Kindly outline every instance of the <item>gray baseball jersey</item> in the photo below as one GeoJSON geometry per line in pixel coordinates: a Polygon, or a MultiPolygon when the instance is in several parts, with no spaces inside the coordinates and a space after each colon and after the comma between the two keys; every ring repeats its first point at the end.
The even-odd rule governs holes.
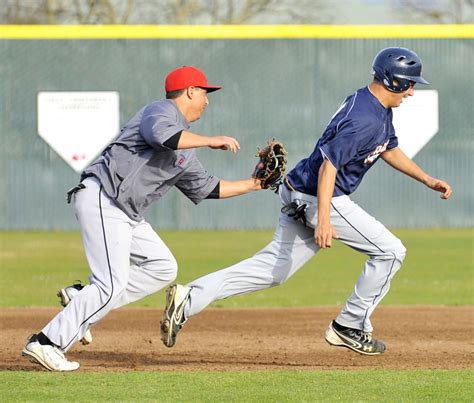
{"type": "Polygon", "coordinates": [[[189,128],[189,124],[177,107],[174,101],[165,99],[153,102],[141,109],[124,127],[119,137],[107,147],[102,156],[85,170],[83,176],[96,176],[102,184],[105,193],[131,218],[137,221],[142,219],[145,212],[153,201],[158,200],[170,189],[175,186],[196,204],[206,198],[220,180],[216,177],[209,175],[198,160],[194,149],[182,150],[174,150],[167,147],[163,144],[176,134],[189,128]]]}

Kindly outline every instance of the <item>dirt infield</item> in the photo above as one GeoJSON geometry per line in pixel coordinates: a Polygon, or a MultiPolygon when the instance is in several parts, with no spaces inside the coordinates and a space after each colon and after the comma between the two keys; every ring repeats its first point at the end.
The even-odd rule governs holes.
{"type": "MultiPolygon", "coordinates": [[[[379,307],[372,320],[377,331],[374,336],[386,342],[388,349],[384,355],[373,357],[360,355],[343,348],[330,347],[323,339],[325,328],[338,311],[337,307],[266,309],[208,309],[188,322],[179,335],[177,345],[171,349],[164,347],[159,338],[159,327],[160,310],[133,308],[115,311],[110,314],[92,331],[94,340],[90,346],[77,345],[69,352],[69,357],[80,362],[82,371],[127,371],[134,370],[169,371],[222,370],[349,369],[381,368],[388,369],[458,369],[473,368],[474,334],[474,307],[446,307],[412,306],[408,307],[379,307]]],[[[52,308],[26,309],[9,308],[0,310],[1,345],[0,370],[41,370],[19,355],[28,335],[42,327],[58,310],[52,308]]]]}

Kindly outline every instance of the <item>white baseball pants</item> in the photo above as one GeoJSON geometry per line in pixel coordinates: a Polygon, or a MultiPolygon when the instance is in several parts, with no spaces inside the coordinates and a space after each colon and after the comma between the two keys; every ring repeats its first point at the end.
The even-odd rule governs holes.
{"type": "Polygon", "coordinates": [[[91,176],[82,182],[87,187],[77,192],[74,198],[74,208],[80,227],[87,259],[91,270],[90,285],[86,285],[71,301],[42,331],[48,338],[65,352],[70,349],[76,341],[81,339],[88,328],[96,324],[111,310],[138,300],[158,291],[176,279],[177,263],[169,249],[146,221],[137,222],[131,219],[104,193],[98,180],[91,176]]]}
{"type": "MultiPolygon", "coordinates": [[[[320,250],[314,241],[314,228],[317,222],[317,198],[298,192],[291,191],[283,184],[279,190],[282,206],[294,202],[308,205],[306,211],[307,227],[284,214],[280,213],[278,226],[271,243],[252,257],[232,266],[204,276],[187,285],[192,288],[189,301],[185,309],[185,318],[192,317],[214,301],[271,287],[285,282],[311,258],[320,250]]],[[[388,292],[391,280],[402,264],[406,251],[400,240],[379,222],[354,203],[348,196],[339,196],[332,199],[331,208],[331,223],[337,232],[338,240],[358,251],[365,253],[368,258],[352,293],[336,320],[341,325],[369,332],[373,330],[370,317],[377,305],[388,292]]]]}

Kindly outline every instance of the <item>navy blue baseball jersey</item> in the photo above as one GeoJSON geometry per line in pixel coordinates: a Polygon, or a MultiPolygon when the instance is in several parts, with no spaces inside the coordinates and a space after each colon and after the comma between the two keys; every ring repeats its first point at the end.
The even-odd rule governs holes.
{"type": "Polygon", "coordinates": [[[337,170],[337,174],[333,196],[348,195],[355,191],[365,174],[384,151],[397,147],[398,142],[392,122],[393,115],[391,108],[385,108],[375,96],[366,87],[359,90],[347,98],[331,119],[322,136],[317,143],[315,149],[309,157],[302,160],[288,174],[289,181],[296,190],[311,195],[317,196],[318,173],[321,165],[326,157],[337,170]]]}

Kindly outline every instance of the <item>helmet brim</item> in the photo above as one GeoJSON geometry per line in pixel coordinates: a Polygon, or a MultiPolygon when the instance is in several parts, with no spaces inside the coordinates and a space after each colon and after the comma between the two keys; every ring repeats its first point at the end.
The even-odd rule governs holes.
{"type": "Polygon", "coordinates": [[[415,77],[417,78],[412,81],[415,81],[417,83],[427,85],[429,85],[429,82],[422,77],[420,75],[419,77],[415,77]]]}
{"type": "Polygon", "coordinates": [[[415,82],[415,83],[427,85],[430,83],[421,76],[415,76],[399,75],[395,75],[396,78],[400,78],[415,82]]]}

